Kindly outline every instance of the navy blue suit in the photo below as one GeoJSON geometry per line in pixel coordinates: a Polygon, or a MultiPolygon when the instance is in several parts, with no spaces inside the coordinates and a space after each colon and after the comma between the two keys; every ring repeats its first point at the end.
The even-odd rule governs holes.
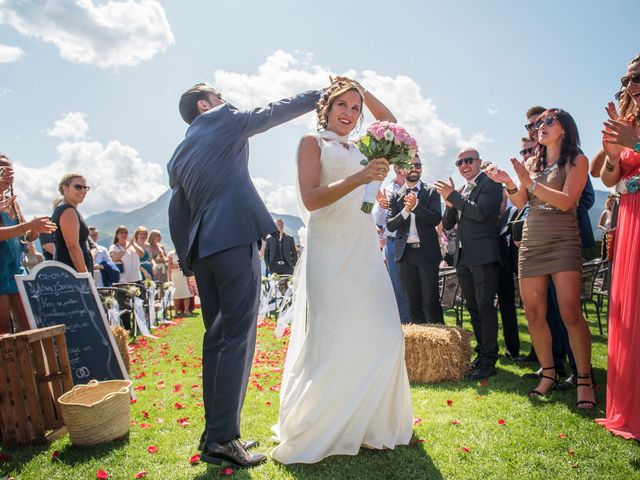
{"type": "Polygon", "coordinates": [[[195,274],[200,294],[205,330],[203,342],[203,383],[206,426],[201,441],[204,448],[208,442],[222,443],[240,437],[240,416],[255,348],[256,324],[261,278],[257,242],[277,228],[251,180],[248,168],[248,138],[313,110],[320,95],[320,91],[312,91],[250,111],[241,111],[226,102],[196,117],[188,129],[185,138],[176,149],[168,165],[168,170],[172,195],[169,207],[169,228],[183,271],[195,274]]]}

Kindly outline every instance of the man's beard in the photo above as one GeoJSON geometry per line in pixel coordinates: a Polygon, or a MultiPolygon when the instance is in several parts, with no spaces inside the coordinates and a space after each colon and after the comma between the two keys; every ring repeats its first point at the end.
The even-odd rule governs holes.
{"type": "Polygon", "coordinates": [[[417,173],[411,173],[406,176],[406,180],[410,181],[411,182],[416,182],[420,179],[420,175],[417,173]]]}

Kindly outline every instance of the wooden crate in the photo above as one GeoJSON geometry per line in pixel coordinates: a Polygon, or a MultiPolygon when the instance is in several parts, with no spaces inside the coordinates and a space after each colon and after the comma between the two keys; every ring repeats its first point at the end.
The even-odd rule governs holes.
{"type": "Polygon", "coordinates": [[[2,360],[2,368],[0,372],[0,428],[3,446],[30,445],[43,444],[58,437],[66,432],[57,399],[61,395],[72,388],[73,384],[64,332],[64,324],[51,327],[37,329],[0,337],[0,352],[2,360]]]}

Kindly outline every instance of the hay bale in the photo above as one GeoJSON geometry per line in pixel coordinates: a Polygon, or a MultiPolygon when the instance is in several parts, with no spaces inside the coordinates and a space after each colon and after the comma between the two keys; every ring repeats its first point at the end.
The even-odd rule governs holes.
{"type": "Polygon", "coordinates": [[[411,324],[402,326],[405,338],[405,361],[410,382],[423,383],[435,383],[450,380],[457,380],[462,379],[469,368],[472,351],[471,342],[472,334],[460,328],[441,325],[423,324],[411,324]]]}
{"type": "Polygon", "coordinates": [[[128,374],[130,370],[130,359],[128,351],[128,345],[129,339],[127,330],[120,326],[111,327],[111,329],[114,337],[119,351],[126,369],[128,374]]]}

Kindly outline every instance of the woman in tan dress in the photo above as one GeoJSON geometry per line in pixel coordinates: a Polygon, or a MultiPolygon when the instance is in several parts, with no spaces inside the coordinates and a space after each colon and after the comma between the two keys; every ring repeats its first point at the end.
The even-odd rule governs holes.
{"type": "Polygon", "coordinates": [[[532,341],[543,371],[538,386],[528,394],[533,397],[543,396],[557,385],[559,378],[553,365],[550,330],[546,321],[548,279],[553,281],[556,289],[561,316],[567,329],[578,372],[577,407],[582,409],[595,407],[594,383],[591,367],[591,335],[581,311],[580,297],[581,283],[581,243],[575,209],[588,178],[588,161],[579,148],[580,141],[576,123],[568,113],[560,109],[551,109],[544,112],[536,123],[539,144],[535,156],[526,162],[511,161],[520,182],[517,186],[507,173],[495,167],[486,172],[494,181],[504,183],[510,199],[517,208],[523,208],[529,201],[530,207],[524,226],[519,256],[519,275],[520,289],[532,341]]]}

